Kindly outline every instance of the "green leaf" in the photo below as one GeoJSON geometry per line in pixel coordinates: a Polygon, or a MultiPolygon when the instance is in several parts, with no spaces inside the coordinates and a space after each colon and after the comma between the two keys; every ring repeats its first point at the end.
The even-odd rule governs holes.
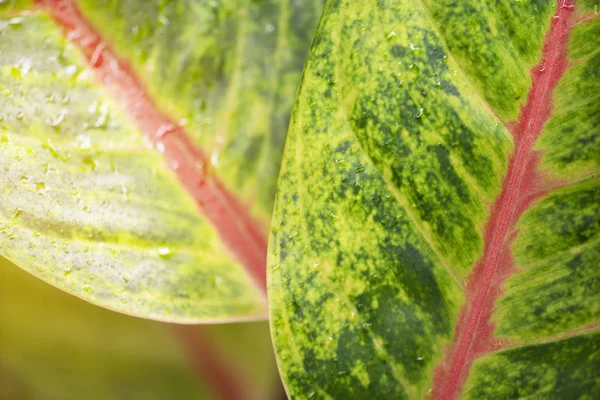
{"type": "Polygon", "coordinates": [[[290,127],[281,172],[270,241],[269,282],[272,333],[282,375],[291,397],[344,399],[565,398],[595,398],[600,392],[600,243],[600,78],[600,25],[594,1],[507,1],[445,0],[354,2],[333,0],[328,3],[309,54],[290,127]]]}
{"type": "Polygon", "coordinates": [[[197,327],[177,326],[139,319],[111,312],[81,301],[54,288],[24,272],[4,259],[0,259],[0,397],[4,400],[66,400],[86,398],[91,400],[120,399],[206,399],[217,398],[209,379],[195,368],[194,358],[208,350],[183,347],[184,342],[176,340],[175,331],[187,331],[188,343],[194,343],[197,336],[198,345],[209,346],[208,351],[220,353],[221,362],[238,371],[237,380],[244,382],[243,390],[249,399],[271,399],[277,388],[277,373],[272,353],[268,351],[270,344],[266,323],[236,324],[197,327]],[[245,340],[252,340],[255,345],[233,354],[229,352],[245,340]],[[202,337],[194,330],[202,328],[202,337]]]}
{"type": "Polygon", "coordinates": [[[271,216],[278,174],[293,101],[307,53],[322,9],[322,0],[299,2],[290,0],[198,1],[193,0],[163,1],[81,0],[77,2],[91,23],[98,26],[117,53],[128,58],[147,85],[151,95],[176,120],[184,120],[192,139],[211,156],[211,162],[221,178],[241,199],[248,199],[256,216],[269,223],[271,216]]]}
{"type": "Polygon", "coordinates": [[[274,185],[292,99],[318,13],[315,5],[280,2],[220,2],[160,1],[78,2],[80,12],[73,3],[48,0],[34,6],[21,1],[1,4],[0,23],[0,180],[0,253],[31,273],[64,290],[104,307],[138,316],[176,322],[209,322],[262,319],[266,314],[265,284],[266,222],[270,216],[274,185]]]}

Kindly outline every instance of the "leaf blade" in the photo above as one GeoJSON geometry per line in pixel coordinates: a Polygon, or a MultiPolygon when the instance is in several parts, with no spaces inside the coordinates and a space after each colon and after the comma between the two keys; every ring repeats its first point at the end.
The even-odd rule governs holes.
{"type": "MultiPolygon", "coordinates": [[[[493,311],[500,313],[501,284],[508,275],[517,274],[506,249],[524,226],[514,224],[523,210],[533,211],[542,196],[552,197],[557,186],[573,184],[598,171],[598,164],[588,157],[586,170],[579,169],[564,182],[553,179],[557,173],[545,164],[546,147],[536,170],[537,156],[517,135],[541,135],[536,151],[550,135],[543,128],[548,100],[557,105],[559,96],[588,104],[592,91],[569,97],[574,87],[567,70],[553,93],[531,81],[527,74],[548,50],[542,47],[551,25],[559,25],[557,45],[548,52],[558,55],[558,72],[538,73],[553,82],[564,65],[561,50],[566,41],[559,27],[574,13],[569,5],[550,2],[402,2],[367,5],[336,1],[328,4],[306,66],[288,138],[270,243],[269,280],[272,334],[286,385],[291,393],[313,393],[332,398],[419,398],[433,394],[433,398],[456,398],[473,358],[510,346],[493,311]],[[517,197],[490,223],[490,217],[512,190],[501,192],[503,180],[516,184],[517,197]],[[521,107],[532,109],[528,121],[511,123],[521,107]],[[514,180],[504,177],[516,162],[520,171],[514,180]],[[492,256],[491,268],[479,268],[492,247],[492,256]],[[456,351],[460,339],[469,347],[456,351]],[[485,44],[484,51],[470,43],[485,44]]],[[[574,323],[580,328],[598,320],[591,297],[588,316],[574,323]]],[[[576,141],[581,135],[598,136],[583,126],[562,139],[576,141]]],[[[592,216],[585,228],[595,233],[597,229],[592,216]]],[[[590,74],[576,83],[595,85],[590,74]]],[[[594,281],[592,260],[587,276],[594,281]]],[[[588,109],[597,111],[597,103],[591,102],[588,109]]]]}
{"type": "MultiPolygon", "coordinates": [[[[166,32],[182,40],[177,47],[170,41],[154,41],[162,59],[171,54],[179,83],[185,82],[185,90],[173,85],[158,72],[149,71],[140,55],[149,50],[147,39],[123,43],[135,36],[115,37],[116,27],[130,31],[137,20],[165,22],[159,6],[146,2],[97,3],[92,9],[85,1],[79,3],[88,14],[82,16],[74,2],[37,1],[38,8],[22,14],[19,10],[33,6],[29,2],[3,3],[3,88],[6,94],[2,126],[1,161],[7,173],[1,182],[6,199],[2,205],[2,253],[35,275],[71,293],[105,307],[138,316],[183,323],[204,323],[263,319],[265,315],[265,226],[260,223],[269,216],[271,188],[260,193],[263,198],[254,202],[251,192],[274,185],[273,171],[244,180],[238,176],[253,159],[275,155],[266,170],[278,163],[284,124],[289,108],[289,93],[302,67],[296,64],[307,47],[315,8],[293,5],[299,11],[303,10],[304,25],[294,33],[298,39],[284,51],[296,62],[285,62],[269,75],[272,85],[260,94],[262,107],[271,104],[276,110],[268,133],[258,131],[256,120],[253,136],[273,138],[259,154],[241,154],[231,147],[223,151],[217,143],[193,139],[174,119],[189,117],[194,133],[200,126],[197,121],[219,115],[212,127],[247,140],[239,123],[228,125],[219,108],[198,109],[197,102],[213,102],[221,108],[225,95],[218,90],[202,94],[202,87],[220,85],[234,73],[226,69],[215,72],[208,64],[234,59],[230,49],[247,47],[237,39],[221,40],[228,27],[208,23],[202,42],[190,33],[199,27],[194,15],[211,19],[212,5],[171,1],[167,8],[174,12],[176,31],[166,32]],[[231,159],[230,169],[215,171],[206,154],[220,154],[231,159]],[[203,55],[203,43],[212,42],[212,50],[203,55]],[[111,6],[126,7],[118,10],[113,22],[111,6]],[[46,20],[51,14],[58,26],[46,20]],[[16,14],[19,24],[10,25],[16,14]],[[33,57],[22,57],[24,49],[33,57]],[[106,16],[112,25],[101,23],[106,16]],[[69,41],[59,34],[62,28],[69,41]],[[199,150],[198,144],[209,146],[199,150]]],[[[243,68],[252,70],[253,86],[239,87],[239,94],[250,98],[259,92],[262,60],[250,56],[243,68]]],[[[292,18],[263,2],[257,10],[257,18],[292,18]]],[[[142,28],[145,35],[168,39],[161,27],[151,24],[142,28]]],[[[278,33],[267,32],[255,46],[267,49],[273,39],[283,40],[278,33]]],[[[234,23],[256,3],[235,6],[236,13],[227,20],[234,23]]],[[[243,116],[252,113],[252,102],[246,101],[235,109],[243,116]]]]}

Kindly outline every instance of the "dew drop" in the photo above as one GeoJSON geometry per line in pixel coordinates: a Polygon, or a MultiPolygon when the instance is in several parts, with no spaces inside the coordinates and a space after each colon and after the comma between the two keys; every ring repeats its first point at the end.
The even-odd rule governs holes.
{"type": "Polygon", "coordinates": [[[156,133],[156,137],[159,139],[163,138],[165,135],[175,130],[175,126],[174,125],[169,123],[170,124],[163,124],[157,129],[156,133]]]}
{"type": "Polygon", "coordinates": [[[210,159],[212,165],[216,167],[220,166],[219,165],[219,156],[217,152],[213,152],[210,159]]]}
{"type": "Polygon", "coordinates": [[[18,29],[22,27],[24,19],[21,17],[17,17],[9,19],[8,23],[10,27],[14,29],[18,29]]]}
{"type": "Polygon", "coordinates": [[[169,247],[162,247],[157,250],[158,255],[163,259],[167,259],[171,257],[172,257],[173,253],[169,247]]]}

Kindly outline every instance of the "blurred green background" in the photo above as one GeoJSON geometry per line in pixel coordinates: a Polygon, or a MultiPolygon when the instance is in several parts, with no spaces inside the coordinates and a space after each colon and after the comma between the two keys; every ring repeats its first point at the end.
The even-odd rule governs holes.
{"type": "Polygon", "coordinates": [[[268,399],[281,397],[282,392],[272,352],[267,322],[202,326],[178,326],[131,317],[100,308],[61,291],[30,275],[5,259],[0,258],[0,400],[141,399],[212,399],[217,397],[208,380],[197,367],[205,351],[218,354],[225,363],[235,370],[239,379],[243,381],[245,394],[252,399],[268,399]]]}

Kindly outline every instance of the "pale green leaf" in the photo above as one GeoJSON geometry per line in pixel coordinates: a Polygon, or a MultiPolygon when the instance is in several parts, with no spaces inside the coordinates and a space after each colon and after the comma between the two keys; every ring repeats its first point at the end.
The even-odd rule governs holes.
{"type": "MultiPolygon", "coordinates": [[[[51,16],[58,2],[46,1],[36,7],[25,2],[10,2],[0,7],[0,133],[0,253],[28,271],[63,290],[110,309],[148,318],[187,323],[263,319],[266,314],[266,300],[255,277],[237,260],[246,249],[262,257],[267,249],[249,242],[243,250],[224,243],[218,227],[214,227],[185,186],[191,183],[176,171],[181,161],[164,155],[144,139],[143,120],[132,118],[132,111],[122,109],[127,100],[112,92],[108,81],[98,82],[93,66],[98,57],[69,42],[63,29],[51,16]],[[29,7],[33,12],[17,11],[29,7]]],[[[259,235],[265,234],[290,106],[319,10],[311,5],[261,2],[211,4],[185,1],[134,1],[81,3],[82,13],[105,39],[93,52],[110,47],[139,77],[159,111],[185,126],[192,142],[213,159],[213,165],[196,164],[192,167],[212,171],[258,223],[259,235]],[[271,20],[278,31],[262,25],[271,20]]],[[[223,212],[230,225],[240,224],[235,217],[223,212]]],[[[78,33],[77,28],[67,36],[77,45],[78,33]]],[[[65,9],[73,11],[73,2],[65,2],[65,9]]]]}

